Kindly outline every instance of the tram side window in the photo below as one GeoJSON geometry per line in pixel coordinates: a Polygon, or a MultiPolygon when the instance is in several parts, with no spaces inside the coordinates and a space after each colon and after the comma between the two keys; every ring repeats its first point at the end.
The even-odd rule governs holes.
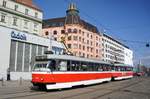
{"type": "Polygon", "coordinates": [[[64,60],[60,61],[58,65],[58,69],[61,71],[67,71],[67,61],[62,61],[64,60]]]}
{"type": "Polygon", "coordinates": [[[92,63],[88,63],[87,65],[88,67],[88,71],[93,71],[93,67],[92,63]]]}
{"type": "Polygon", "coordinates": [[[67,61],[67,71],[71,71],[71,61],[67,61]]]}
{"type": "Polygon", "coordinates": [[[86,63],[82,62],[81,63],[81,68],[80,66],[81,69],[79,70],[83,71],[87,71],[88,69],[88,67],[86,63]]]}
{"type": "Polygon", "coordinates": [[[132,67],[128,67],[127,66],[126,71],[132,71],[133,68],[132,67]]]}
{"type": "Polygon", "coordinates": [[[80,62],[76,61],[71,61],[70,68],[71,71],[80,71],[81,70],[80,66],[80,62]]]}
{"type": "Polygon", "coordinates": [[[115,68],[115,71],[119,71],[117,66],[113,67],[115,68]]]}
{"type": "Polygon", "coordinates": [[[112,71],[110,70],[112,69],[110,65],[108,65],[108,71],[112,71]]]}
{"type": "Polygon", "coordinates": [[[121,70],[124,71],[125,71],[125,67],[122,67],[121,70]]]}
{"type": "Polygon", "coordinates": [[[56,69],[56,61],[55,60],[51,60],[50,62],[49,60],[48,67],[51,71],[55,71],[56,69]]]}
{"type": "Polygon", "coordinates": [[[115,67],[113,65],[111,68],[111,71],[115,71],[115,67]]]}
{"type": "Polygon", "coordinates": [[[104,65],[103,66],[103,71],[108,71],[108,66],[104,65]]]}
{"type": "Polygon", "coordinates": [[[103,71],[103,66],[100,65],[98,68],[98,71],[103,71]]]}
{"type": "Polygon", "coordinates": [[[98,64],[94,63],[93,62],[94,69],[93,67],[93,71],[98,71],[98,64]]]}

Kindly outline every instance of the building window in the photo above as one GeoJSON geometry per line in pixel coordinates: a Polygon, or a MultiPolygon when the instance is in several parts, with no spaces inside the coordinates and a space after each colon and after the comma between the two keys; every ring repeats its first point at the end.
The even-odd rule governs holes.
{"type": "Polygon", "coordinates": [[[96,43],[96,47],[98,47],[98,43],[96,43]]]}
{"type": "Polygon", "coordinates": [[[28,21],[24,20],[24,28],[26,28],[27,30],[28,26],[28,21]]]}
{"type": "Polygon", "coordinates": [[[91,34],[91,40],[93,38],[91,34]]]}
{"type": "Polygon", "coordinates": [[[65,30],[61,30],[61,34],[65,34],[65,30]]]}
{"type": "Polygon", "coordinates": [[[84,37],[82,40],[82,43],[84,43],[84,37]]]}
{"type": "Polygon", "coordinates": [[[81,44],[79,44],[79,49],[81,49],[81,44]]]}
{"type": "Polygon", "coordinates": [[[81,34],[81,30],[79,30],[80,35],[81,34]]]}
{"type": "Polygon", "coordinates": [[[19,10],[18,9],[18,5],[15,5],[14,8],[15,11],[19,10]]]}
{"type": "Polygon", "coordinates": [[[38,18],[38,14],[39,13],[35,12],[35,18],[38,18]]]}
{"type": "Polygon", "coordinates": [[[37,32],[38,30],[38,23],[34,23],[34,31],[37,32]]]}
{"type": "Polygon", "coordinates": [[[89,54],[87,54],[87,58],[89,58],[89,54]]]}
{"type": "Polygon", "coordinates": [[[87,47],[87,51],[89,52],[89,47],[87,47]]]}
{"type": "Polygon", "coordinates": [[[68,29],[68,33],[71,33],[73,31],[70,29],[68,29]]]}
{"type": "Polygon", "coordinates": [[[6,22],[5,19],[6,18],[5,15],[2,14],[1,17],[1,22],[5,23],[6,22]]]}
{"type": "Polygon", "coordinates": [[[71,36],[70,37],[69,35],[68,40],[71,40],[71,36]]]}
{"type": "Polygon", "coordinates": [[[28,9],[25,9],[25,15],[28,15],[29,11],[28,9]]]}
{"type": "Polygon", "coordinates": [[[96,53],[98,53],[98,49],[96,49],[96,53]]]}
{"type": "Polygon", "coordinates": [[[87,44],[89,44],[89,40],[87,40],[87,44]]]}
{"type": "Polygon", "coordinates": [[[57,31],[56,30],[52,32],[54,33],[52,34],[57,35],[57,31]]]}
{"type": "Polygon", "coordinates": [[[73,32],[76,33],[77,33],[77,29],[74,29],[73,32]]]}
{"type": "Polygon", "coordinates": [[[83,57],[85,57],[85,53],[83,53],[83,57]]]}
{"type": "Polygon", "coordinates": [[[78,37],[77,36],[73,36],[73,38],[76,42],[78,39],[78,37]]]}
{"type": "Polygon", "coordinates": [[[47,30],[45,33],[46,36],[50,34],[49,33],[47,30]]]}
{"type": "Polygon", "coordinates": [[[4,0],[2,6],[5,7],[6,7],[6,3],[8,3],[4,0]]]}
{"type": "Polygon", "coordinates": [[[71,48],[71,44],[68,44],[68,48],[71,48]]]}
{"type": "Polygon", "coordinates": [[[93,44],[91,40],[91,42],[91,47],[93,44]]]}
{"type": "Polygon", "coordinates": [[[57,38],[55,36],[54,40],[57,41],[57,38]]]}
{"type": "Polygon", "coordinates": [[[74,49],[77,49],[78,48],[78,44],[74,44],[74,49]]]}
{"type": "Polygon", "coordinates": [[[91,52],[93,52],[93,48],[91,48],[91,52]]]}
{"type": "Polygon", "coordinates": [[[38,25],[37,23],[34,23],[34,29],[37,29],[38,25]]]}
{"type": "Polygon", "coordinates": [[[81,37],[79,37],[79,41],[81,41],[81,37]]]}
{"type": "Polygon", "coordinates": [[[81,56],[81,52],[79,52],[79,56],[81,56]]]}
{"type": "Polygon", "coordinates": [[[83,50],[85,50],[85,46],[83,46],[83,50]]]}
{"type": "Polygon", "coordinates": [[[13,19],[13,25],[16,26],[17,26],[17,18],[15,16],[13,19]]]}
{"type": "Polygon", "coordinates": [[[83,37],[84,36],[84,32],[82,32],[83,37]]]}
{"type": "Polygon", "coordinates": [[[87,33],[87,37],[89,38],[89,33],[87,33]]]}
{"type": "Polygon", "coordinates": [[[96,35],[96,40],[98,40],[98,37],[96,35]]]}

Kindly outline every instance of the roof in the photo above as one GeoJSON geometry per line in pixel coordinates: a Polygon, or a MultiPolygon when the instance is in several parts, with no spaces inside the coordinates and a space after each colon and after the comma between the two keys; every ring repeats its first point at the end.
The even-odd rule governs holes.
{"type": "Polygon", "coordinates": [[[102,35],[110,39],[123,46],[124,46],[124,47],[129,49],[129,47],[117,40],[106,34],[104,34],[102,35]]]}
{"type": "Polygon", "coordinates": [[[103,60],[94,59],[84,58],[76,56],[64,55],[57,55],[51,54],[49,55],[45,56],[47,55],[43,56],[39,56],[35,57],[38,59],[41,57],[41,59],[45,60],[46,58],[46,60],[50,59],[54,59],[67,60],[77,61],[88,62],[99,63],[104,64],[108,64],[112,65],[110,63],[102,61],[103,60]]]}
{"type": "Polygon", "coordinates": [[[55,18],[43,20],[43,28],[54,27],[59,27],[64,26],[65,21],[65,17],[61,17],[59,18],[55,18]]]}
{"type": "Polygon", "coordinates": [[[17,3],[21,4],[25,6],[27,6],[34,9],[39,11],[42,12],[42,10],[33,3],[28,3],[24,1],[26,0],[11,0],[17,3]]]}
{"type": "MultiPolygon", "coordinates": [[[[60,27],[65,25],[65,23],[66,17],[61,17],[59,18],[55,18],[43,20],[43,28],[56,27],[60,27]]],[[[83,28],[87,30],[95,33],[99,33],[99,32],[96,26],[93,25],[81,19],[80,20],[80,24],[79,25],[83,26],[83,28]]]]}

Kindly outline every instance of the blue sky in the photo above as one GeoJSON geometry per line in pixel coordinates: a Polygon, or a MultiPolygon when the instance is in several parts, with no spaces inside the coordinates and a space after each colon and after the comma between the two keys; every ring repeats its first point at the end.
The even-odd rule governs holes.
{"type": "Polygon", "coordinates": [[[136,63],[141,59],[143,64],[150,64],[150,46],[149,48],[145,46],[147,44],[143,42],[150,42],[150,0],[33,0],[37,6],[38,6],[43,10],[44,14],[44,19],[59,17],[62,17],[66,15],[66,10],[68,7],[69,2],[75,2],[80,12],[80,17],[85,20],[92,24],[97,26],[100,30],[102,29],[106,31],[106,33],[112,36],[117,39],[119,39],[132,49],[134,53],[134,61],[136,61],[136,63]],[[131,42],[133,41],[139,41],[137,42],[131,42]]]}

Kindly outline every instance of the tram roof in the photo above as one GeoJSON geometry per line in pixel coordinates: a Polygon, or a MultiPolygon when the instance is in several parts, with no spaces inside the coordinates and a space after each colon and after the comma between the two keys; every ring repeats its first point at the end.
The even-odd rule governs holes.
{"type": "MultiPolygon", "coordinates": [[[[88,62],[98,63],[105,64],[110,64],[110,63],[102,61],[103,60],[94,59],[86,58],[74,56],[68,55],[55,55],[52,54],[43,56],[45,58],[41,58],[42,61],[43,60],[54,59],[67,60],[77,61],[88,62]]],[[[38,57],[42,57],[42,56],[37,56],[39,60],[40,60],[40,58],[38,57]]]]}

